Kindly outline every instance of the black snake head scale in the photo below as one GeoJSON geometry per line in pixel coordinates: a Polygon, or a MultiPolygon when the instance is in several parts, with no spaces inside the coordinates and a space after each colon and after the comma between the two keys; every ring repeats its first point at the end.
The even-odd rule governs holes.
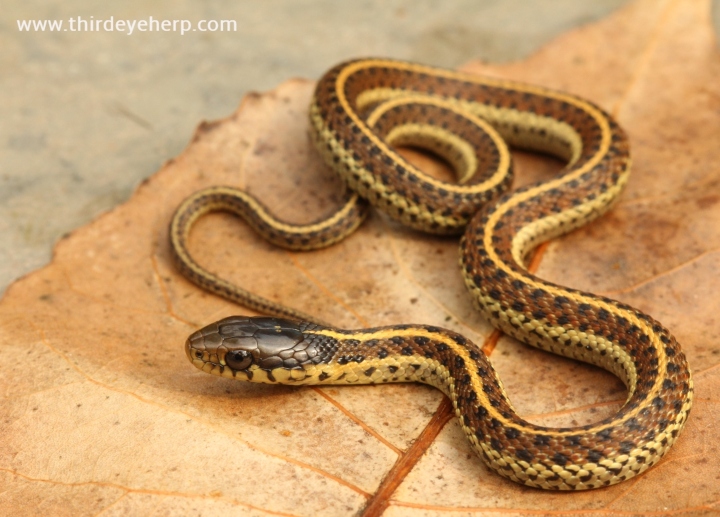
{"type": "Polygon", "coordinates": [[[240,372],[246,373],[259,369],[269,372],[278,369],[298,369],[307,364],[314,364],[320,352],[315,345],[307,340],[303,334],[303,330],[312,324],[296,322],[279,318],[232,316],[209,325],[193,333],[186,342],[185,350],[190,361],[197,367],[205,371],[219,369],[221,376],[227,368],[233,375],[240,372]]]}

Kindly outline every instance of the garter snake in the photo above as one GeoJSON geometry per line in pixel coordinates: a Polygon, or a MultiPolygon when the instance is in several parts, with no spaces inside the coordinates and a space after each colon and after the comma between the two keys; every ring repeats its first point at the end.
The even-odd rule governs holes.
{"type": "Polygon", "coordinates": [[[327,219],[302,227],[281,222],[248,193],[227,187],[211,187],[192,196],[179,207],[170,226],[171,249],[182,273],[203,287],[275,317],[230,317],[192,333],[185,346],[189,360],[203,371],[235,379],[284,384],[423,382],[439,388],[452,400],[460,425],[474,449],[490,468],[515,482],[546,489],[574,490],[602,487],[628,479],[654,465],[672,445],[690,414],[693,390],[689,367],[677,341],[666,328],[646,314],[623,303],[541,280],[526,269],[526,255],[538,244],[587,223],[610,208],[627,182],[630,160],[628,139],[617,123],[599,107],[576,96],[530,85],[384,59],[361,59],[340,64],[326,73],[317,85],[309,111],[313,137],[326,162],[343,177],[350,190],[345,204],[327,219]],[[427,325],[403,325],[357,330],[336,329],[300,312],[255,295],[219,279],[192,260],[186,243],[193,221],[210,210],[229,210],[239,214],[272,242],[293,249],[311,249],[335,243],[361,224],[365,200],[411,227],[438,234],[462,233],[460,258],[462,275],[476,305],[496,328],[532,346],[600,366],[618,376],[627,385],[628,399],[616,414],[592,425],[567,428],[548,428],[529,423],[517,415],[489,361],[478,346],[456,332],[427,325]],[[510,156],[497,134],[510,145],[550,153],[568,161],[559,176],[503,194],[510,181],[510,156]],[[443,155],[457,169],[459,184],[443,183],[414,168],[391,145],[417,144],[443,155]],[[480,147],[491,154],[486,159],[474,150],[480,147]]]}

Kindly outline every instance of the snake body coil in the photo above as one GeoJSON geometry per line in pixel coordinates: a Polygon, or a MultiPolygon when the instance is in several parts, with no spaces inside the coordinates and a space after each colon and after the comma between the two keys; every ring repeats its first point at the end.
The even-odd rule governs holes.
{"type": "MultiPolygon", "coordinates": [[[[533,346],[601,366],[621,378],[628,388],[628,400],[615,415],[592,425],[570,428],[546,428],[526,422],[515,413],[490,363],[479,348],[458,333],[425,325],[404,325],[351,331],[273,318],[226,318],[191,335],[185,348],[189,358],[199,368],[210,373],[257,382],[297,384],[330,383],[424,382],[436,386],[451,398],[462,427],[474,449],[492,469],[513,480],[534,487],[569,490],[601,487],[627,479],[654,465],[675,440],[689,414],[693,393],[689,367],[677,342],[663,326],[640,311],[616,301],[552,284],[526,271],[526,255],[540,243],[582,225],[605,212],[617,198],[627,181],[630,160],[627,138],[615,121],[598,107],[574,96],[528,85],[394,61],[369,59],[347,62],[332,69],[319,81],[310,110],[314,138],[324,158],[358,195],[411,227],[439,234],[462,233],[460,267],[476,305],[497,328],[533,346]],[[510,182],[510,156],[499,137],[511,145],[551,153],[569,162],[558,177],[497,197],[510,182]],[[390,147],[409,143],[429,148],[445,157],[457,170],[460,184],[443,183],[417,170],[390,147]]],[[[287,319],[319,320],[233,286],[204,270],[190,256],[186,243],[192,223],[206,211],[221,209],[237,212],[275,243],[294,249],[310,249],[334,243],[355,229],[362,219],[364,204],[356,194],[349,194],[345,205],[330,217],[313,225],[295,226],[277,220],[246,192],[216,186],[193,195],[178,210],[170,227],[171,246],[181,270],[200,285],[255,309],[287,319]]]]}

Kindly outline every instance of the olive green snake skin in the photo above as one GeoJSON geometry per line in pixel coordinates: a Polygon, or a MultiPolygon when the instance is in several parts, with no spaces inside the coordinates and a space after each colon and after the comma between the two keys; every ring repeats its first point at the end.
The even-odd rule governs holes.
{"type": "Polygon", "coordinates": [[[192,364],[206,372],[245,381],[291,384],[361,384],[417,381],[437,387],[452,400],[459,422],[473,449],[492,470],[516,482],[545,489],[576,490],[607,486],[633,477],[657,463],[674,442],[690,413],[693,391],[689,367],[677,341],[660,323],[638,310],[614,300],[556,285],[527,272],[526,257],[537,245],[580,226],[603,214],[617,199],[628,179],[630,159],[628,138],[612,117],[590,102],[565,93],[529,85],[385,59],[361,59],[337,65],[319,80],[310,109],[312,134],[319,151],[350,188],[345,204],[327,218],[309,225],[295,225],[278,220],[261,202],[239,189],[215,186],[192,195],[178,208],[170,227],[171,250],[181,272],[200,286],[274,318],[231,317],[212,324],[189,336],[185,350],[192,364]],[[191,227],[199,217],[215,209],[236,212],[273,243],[291,249],[314,249],[337,242],[359,227],[368,202],[411,228],[438,234],[463,233],[459,265],[476,306],[496,328],[532,346],[600,366],[618,376],[628,387],[628,399],[617,414],[591,425],[568,428],[548,428],[529,423],[517,415],[487,357],[477,345],[456,332],[428,325],[402,325],[356,330],[337,329],[312,316],[236,287],[201,267],[190,255],[187,242],[191,227]],[[552,179],[503,194],[511,182],[511,156],[503,141],[513,146],[550,153],[567,161],[567,167],[552,179]],[[415,168],[393,148],[413,144],[441,155],[457,171],[458,183],[444,183],[415,168]]]}

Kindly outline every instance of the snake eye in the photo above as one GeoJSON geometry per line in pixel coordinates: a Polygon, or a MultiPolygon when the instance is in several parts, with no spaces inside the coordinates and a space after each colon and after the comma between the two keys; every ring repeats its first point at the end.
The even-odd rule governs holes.
{"type": "Polygon", "coordinates": [[[253,362],[252,356],[249,351],[241,350],[234,350],[227,353],[225,359],[226,364],[231,368],[235,370],[244,370],[248,368],[253,362]]]}

